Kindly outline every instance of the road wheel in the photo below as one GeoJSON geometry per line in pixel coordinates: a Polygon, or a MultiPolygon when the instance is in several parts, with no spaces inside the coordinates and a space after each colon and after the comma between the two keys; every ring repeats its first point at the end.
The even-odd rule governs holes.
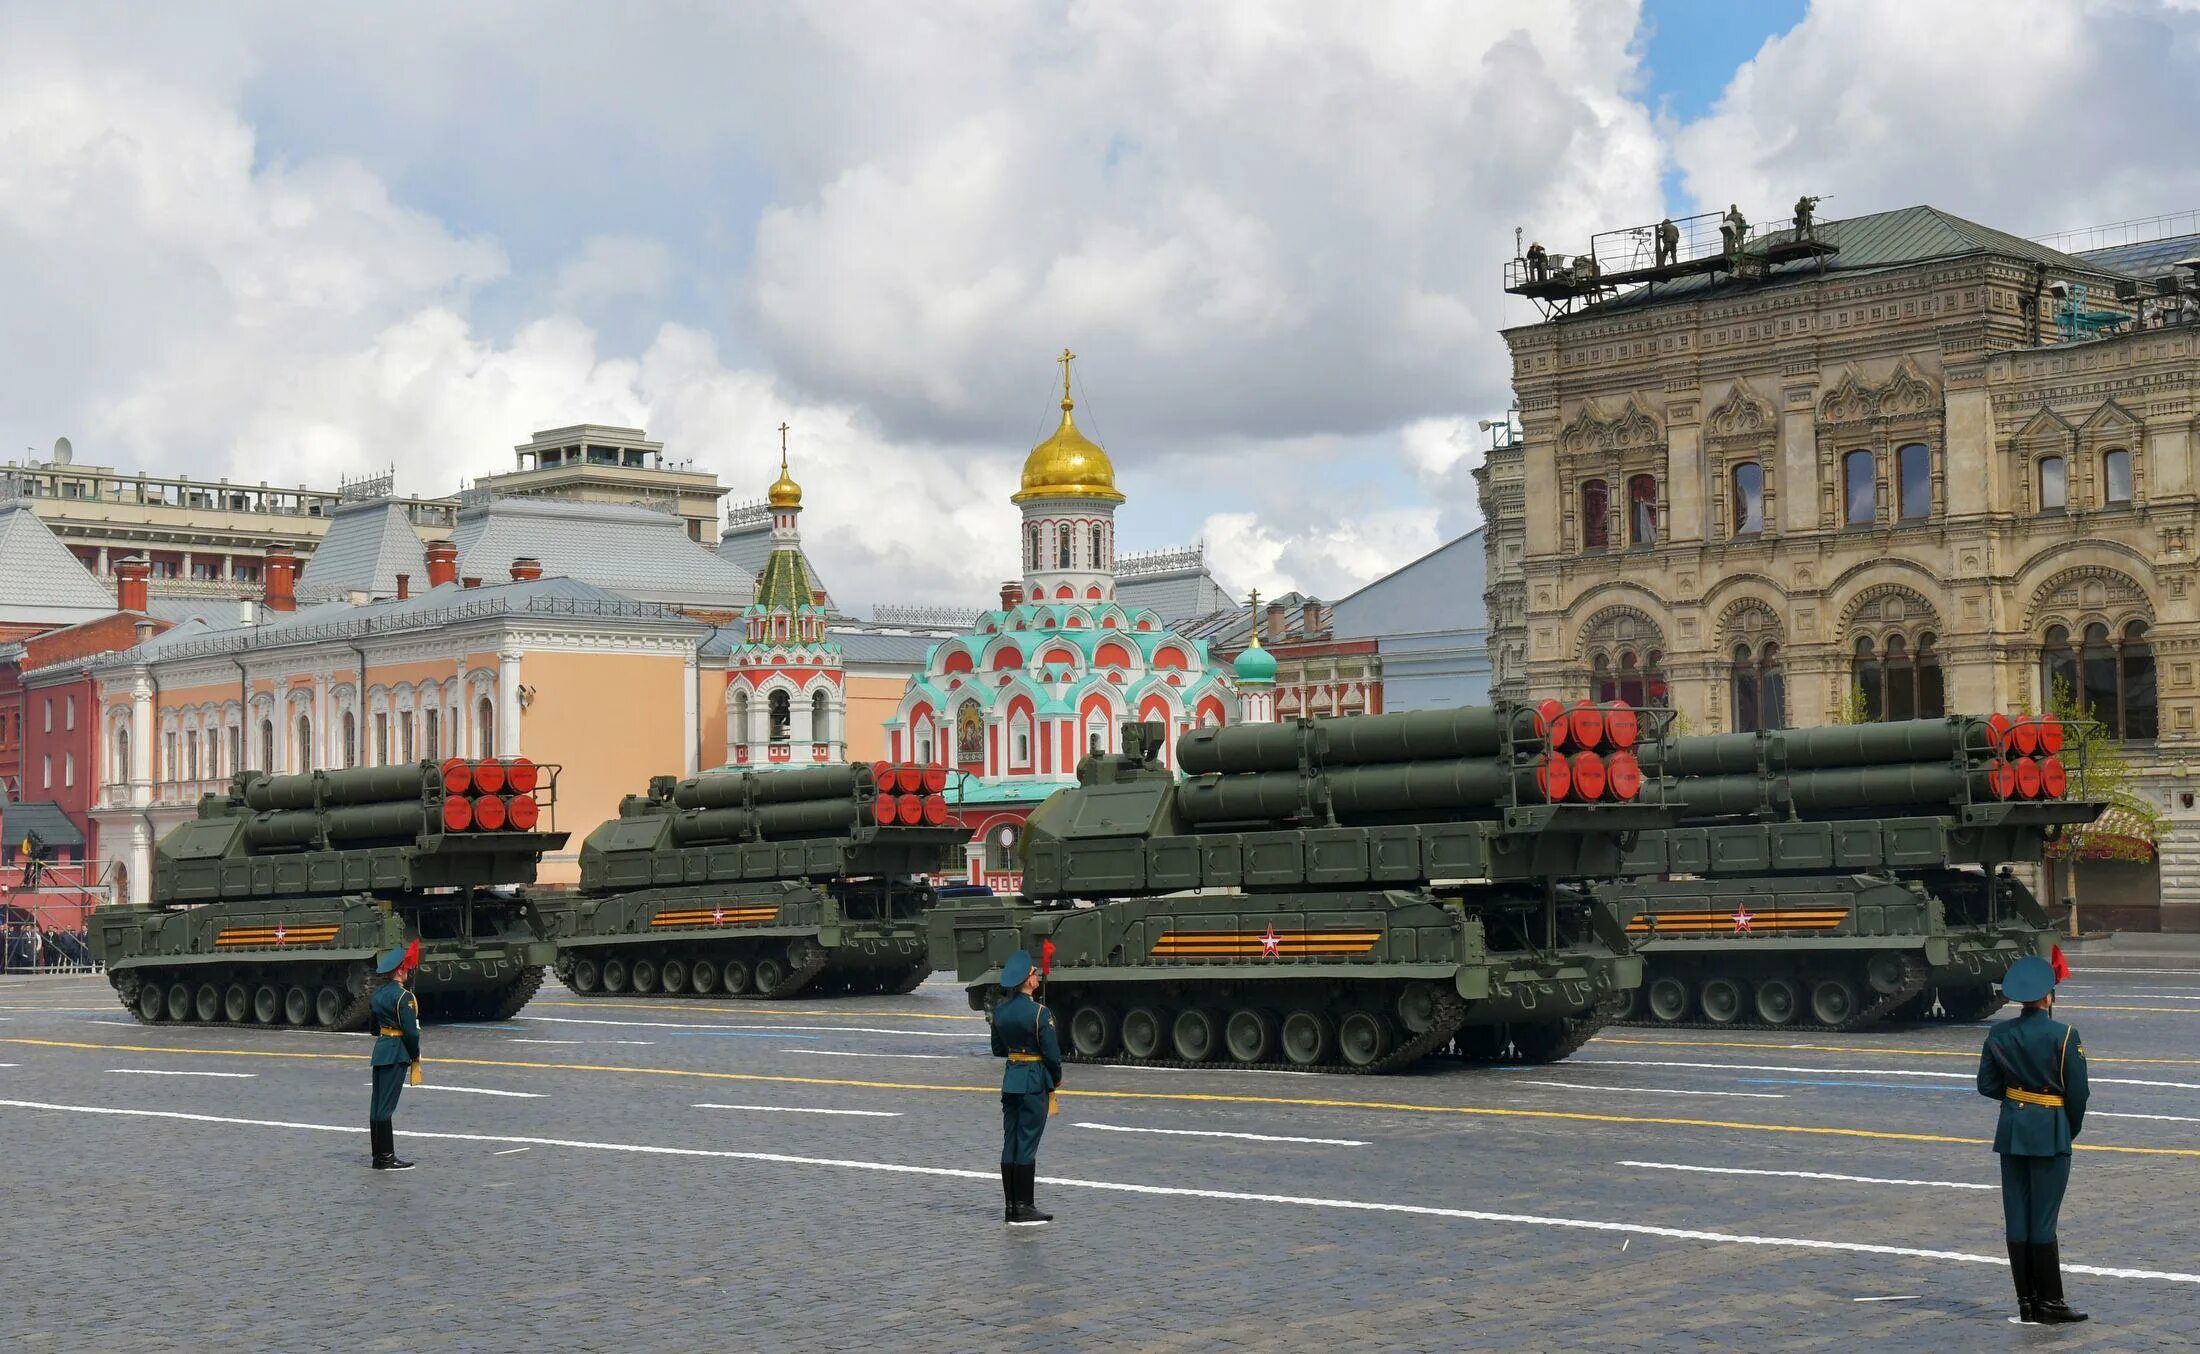
{"type": "Polygon", "coordinates": [[[1293,1064],[1305,1066],[1326,1062],[1331,1054],[1334,1040],[1333,1027],[1328,1017],[1317,1011],[1294,1011],[1284,1019],[1280,1032],[1281,1046],[1286,1059],[1293,1064]]]}
{"type": "Polygon", "coordinates": [[[1755,989],[1755,1005],[1759,1020],[1769,1025],[1783,1026],[1796,1020],[1801,1004],[1800,994],[1795,983],[1789,979],[1776,977],[1761,981],[1755,989]]]}
{"type": "Polygon", "coordinates": [[[745,961],[738,957],[729,957],[723,961],[720,978],[722,991],[731,996],[740,996],[751,990],[751,969],[745,961]]]}
{"type": "Polygon", "coordinates": [[[1622,1022],[1636,1021],[1642,1018],[1645,1006],[1643,988],[1638,986],[1626,990],[1619,994],[1619,1003],[1615,1020],[1622,1022]]]}
{"type": "Polygon", "coordinates": [[[167,993],[167,1015],[171,1021],[185,1021],[190,1019],[192,1014],[192,995],[187,985],[179,981],[170,984],[167,993]]]}
{"type": "Polygon", "coordinates": [[[249,1019],[252,1009],[251,995],[241,982],[232,982],[223,993],[223,1018],[234,1025],[244,1023],[249,1019]]]}
{"type": "Polygon", "coordinates": [[[1112,1014],[1104,1007],[1092,1003],[1077,1008],[1071,1016],[1069,1027],[1072,1047],[1080,1057],[1097,1058],[1106,1056],[1112,1052],[1115,1044],[1115,1029],[1112,1014]]]}
{"type": "Polygon", "coordinates": [[[720,977],[717,965],[712,960],[705,958],[695,960],[689,972],[688,989],[691,994],[698,996],[714,995],[718,990],[720,977]]]}
{"type": "Polygon", "coordinates": [[[628,964],[623,958],[606,958],[602,963],[601,974],[603,991],[610,994],[623,994],[629,991],[630,978],[628,964]]]}
{"type": "Polygon", "coordinates": [[[1686,983],[1673,976],[1661,976],[1651,980],[1648,986],[1646,1001],[1651,1014],[1659,1021],[1670,1023],[1686,1019],[1692,1001],[1686,983]]]}
{"type": "Polygon", "coordinates": [[[211,1023],[220,1019],[222,1014],[221,993],[212,983],[201,983],[194,993],[193,1013],[196,1020],[203,1023],[211,1023]]]}
{"type": "Polygon", "coordinates": [[[571,990],[584,995],[593,994],[601,989],[603,978],[602,966],[595,959],[581,957],[574,962],[571,975],[571,990]]]}
{"type": "Polygon", "coordinates": [[[668,958],[663,962],[660,973],[660,983],[663,991],[669,994],[681,994],[687,991],[689,976],[688,966],[684,961],[674,958],[668,958]]]}
{"type": "Polygon", "coordinates": [[[1219,1041],[1218,1021],[1211,1012],[1198,1008],[1190,1008],[1179,1013],[1172,1025],[1171,1042],[1177,1057],[1188,1062],[1202,1062],[1213,1056],[1219,1041]]]}
{"type": "Polygon", "coordinates": [[[1855,985],[1844,979],[1826,978],[1813,985],[1811,997],[1812,1014],[1817,1021],[1828,1026],[1837,1026],[1854,1016],[1859,1007],[1859,997],[1855,985]]]}
{"type": "Polygon", "coordinates": [[[253,1017],[260,1024],[275,1024],[282,1016],[282,994],[275,985],[262,983],[255,991],[253,997],[253,1017]]]}
{"type": "Polygon", "coordinates": [[[285,992],[283,1001],[284,1007],[283,1013],[286,1023],[295,1026],[305,1026],[312,1016],[312,1002],[310,993],[303,986],[291,986],[285,992]]]}
{"type": "Polygon", "coordinates": [[[1707,1020],[1715,1024],[1730,1024],[1740,1019],[1745,1011],[1744,990],[1740,984],[1729,978],[1712,978],[1703,982],[1699,995],[1700,1005],[1707,1020]]]}
{"type": "Polygon", "coordinates": [[[630,980],[633,991],[639,994],[655,993],[659,986],[659,970],[655,961],[645,958],[639,958],[633,961],[630,971],[630,980]]]}
{"type": "Polygon", "coordinates": [[[321,986],[316,993],[314,1014],[317,1023],[323,1026],[333,1026],[341,1018],[348,1003],[344,992],[335,986],[321,986]]]}
{"type": "Polygon", "coordinates": [[[1363,1068],[1378,1063],[1391,1047],[1390,1032],[1382,1017],[1376,1013],[1362,1011],[1349,1014],[1339,1023],[1337,1041],[1342,1058],[1351,1066],[1363,1068]]]}
{"type": "Polygon", "coordinates": [[[1882,996],[1890,996],[1902,990],[1905,983],[1905,967],[1900,956],[1890,952],[1881,952],[1873,955],[1866,963],[1866,979],[1872,990],[1882,996]]]}
{"type": "Polygon", "coordinates": [[[166,1018],[166,993],[164,987],[155,982],[147,981],[142,984],[138,993],[136,1007],[141,1017],[147,1021],[160,1021],[166,1018]]]}
{"type": "Polygon", "coordinates": [[[787,969],[784,961],[777,956],[768,954],[759,957],[753,965],[753,979],[756,990],[760,995],[771,996],[787,979],[787,969]]]}
{"type": "Polygon", "coordinates": [[[1140,1006],[1132,1009],[1124,1015],[1121,1024],[1121,1035],[1124,1051],[1130,1056],[1141,1060],[1154,1058],[1161,1053],[1165,1041],[1167,1025],[1161,1014],[1152,1007],[1140,1006]]]}
{"type": "Polygon", "coordinates": [[[1418,1035],[1427,1032],[1435,1022],[1440,993],[1434,983],[1416,981],[1408,984],[1400,993],[1395,1004],[1396,1012],[1400,1024],[1411,1034],[1418,1035]]]}
{"type": "Polygon", "coordinates": [[[1277,1024],[1273,1017],[1262,1011],[1247,1008],[1232,1012],[1225,1026],[1225,1042],[1232,1059],[1246,1063],[1264,1062],[1273,1059],[1277,1043],[1277,1024]]]}

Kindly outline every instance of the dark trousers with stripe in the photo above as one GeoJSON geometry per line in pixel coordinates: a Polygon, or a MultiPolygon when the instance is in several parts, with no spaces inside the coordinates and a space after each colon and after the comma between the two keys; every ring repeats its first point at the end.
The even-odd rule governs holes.
{"type": "Polygon", "coordinates": [[[1048,1116],[1048,1094],[1044,1092],[1027,1094],[1002,1093],[1003,1150],[1001,1160],[1004,1165],[1035,1165],[1036,1155],[1048,1116]]]}
{"type": "Polygon", "coordinates": [[[372,1095],[369,1120],[374,1121],[393,1119],[409,1072],[409,1065],[404,1062],[373,1066],[372,1071],[372,1095]]]}
{"type": "Polygon", "coordinates": [[[2050,1245],[2057,1241],[2057,1220],[2068,1182],[2072,1159],[2070,1155],[2026,1156],[2001,1155],[2001,1175],[2007,1241],[2050,1245]]]}

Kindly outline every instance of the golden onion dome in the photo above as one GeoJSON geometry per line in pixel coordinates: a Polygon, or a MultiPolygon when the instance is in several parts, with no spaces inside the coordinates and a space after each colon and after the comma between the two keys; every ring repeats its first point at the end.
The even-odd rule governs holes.
{"type": "Polygon", "coordinates": [[[1103,449],[1084,435],[1074,423],[1068,364],[1075,356],[1066,349],[1059,360],[1065,372],[1060,424],[1053,434],[1032,449],[1024,464],[1019,491],[1012,496],[1012,503],[1047,498],[1080,498],[1122,503],[1125,497],[1116,489],[1112,464],[1103,449]]]}
{"type": "MultiPolygon", "coordinates": [[[[791,477],[788,467],[786,450],[783,441],[781,474],[768,490],[768,500],[770,507],[777,509],[799,509],[801,505],[801,488],[791,477]]],[[[783,440],[786,429],[782,427],[783,440]]]]}

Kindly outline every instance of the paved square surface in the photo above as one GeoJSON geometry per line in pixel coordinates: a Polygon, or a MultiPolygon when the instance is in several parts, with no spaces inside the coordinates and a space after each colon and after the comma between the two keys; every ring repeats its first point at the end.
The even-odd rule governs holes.
{"type": "Polygon", "coordinates": [[[2200,1313],[2200,970],[2110,970],[2104,961],[2067,984],[2062,1014],[2084,1032],[2096,1090],[2062,1223],[2069,1292],[2095,1320],[2061,1330],[2014,1328],[1990,1140],[1995,1111],[1971,1086],[1982,1025],[1840,1036],[1613,1030],[1561,1065],[1516,1071],[1442,1068],[1383,1078],[1076,1067],[1042,1150],[1039,1196],[1057,1225],[1011,1231],[999,1222],[997,1064],[957,988],[938,979],[906,997],[767,1003],[577,998],[551,985],[512,1022],[427,1030],[427,1086],[405,1094],[398,1144],[421,1168],[394,1174],[366,1170],[366,1036],[138,1025],[100,979],[0,979],[0,1154],[6,1261],[0,1268],[0,1340],[27,1349],[1186,1349],[2189,1349],[2200,1313]]]}

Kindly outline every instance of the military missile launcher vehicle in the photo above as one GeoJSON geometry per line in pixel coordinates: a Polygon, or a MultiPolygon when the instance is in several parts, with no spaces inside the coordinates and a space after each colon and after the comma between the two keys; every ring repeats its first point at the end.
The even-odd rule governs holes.
{"type": "Polygon", "coordinates": [[[2103,805],[2062,800],[2074,769],[2063,765],[2064,729],[2059,723],[1996,715],[1679,738],[1643,761],[1664,771],[1686,816],[1681,826],[1640,834],[1627,856],[1624,879],[1599,884],[1594,892],[1620,910],[1647,963],[1646,982],[1629,997],[1624,1023],[1665,1027],[1854,1030],[1885,1020],[1979,1020],[2003,1004],[1996,984],[2018,956],[2047,953],[2053,942],[2048,916],[2008,864],[2038,861],[2057,831],[2096,818],[2103,805]]]}
{"type": "Polygon", "coordinates": [[[123,1004],[144,1022],[364,1028],[378,953],[418,937],[423,957],[414,984],[424,1019],[495,1020],[514,1014],[536,991],[555,952],[532,900],[517,887],[533,883],[541,855],[563,846],[567,835],[545,827],[554,805],[557,769],[524,760],[454,760],[286,775],[240,772],[227,793],[203,796],[196,816],[163,836],[156,846],[150,906],[104,905],[89,918],[89,940],[123,1004]]]}
{"type": "Polygon", "coordinates": [[[1021,947],[1049,968],[1043,997],[1062,1017],[1067,1055],[1074,1061],[1373,1073],[1400,1070],[1434,1054],[1479,1062],[1543,1063],[1565,1058],[1600,1027],[1639,980],[1640,966],[1610,905],[1583,890],[1562,896],[1558,883],[1613,875],[1632,834],[1671,822],[1660,784],[1642,774],[1637,755],[1663,742],[1657,715],[1544,703],[1195,729],[1176,744],[1182,782],[1161,762],[1165,725],[1124,725],[1123,753],[1085,757],[1076,784],[1045,801],[1025,824],[1022,904],[984,898],[943,905],[932,914],[934,966],[954,968],[978,1010],[998,999],[1000,963],[1021,947]]]}
{"type": "Polygon", "coordinates": [[[801,995],[910,991],[929,974],[923,915],[936,897],[926,876],[952,868],[963,855],[969,832],[947,812],[944,769],[879,763],[784,770],[723,772],[686,780],[658,777],[583,841],[580,893],[557,907],[558,975],[580,996],[670,996],[786,998],[801,995]]]}

